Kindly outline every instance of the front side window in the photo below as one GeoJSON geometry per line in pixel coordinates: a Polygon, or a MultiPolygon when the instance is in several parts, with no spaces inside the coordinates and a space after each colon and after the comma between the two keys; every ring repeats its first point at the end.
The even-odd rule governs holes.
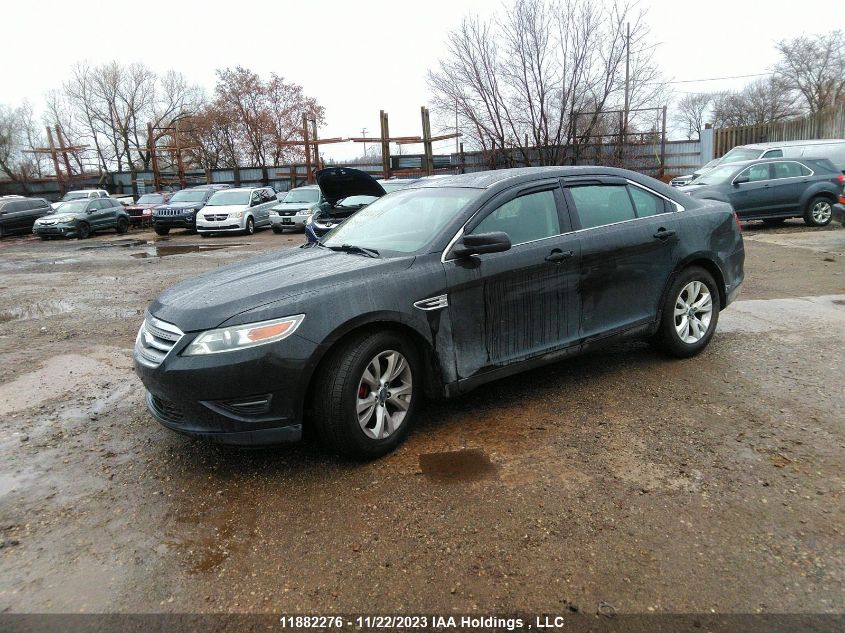
{"type": "Polygon", "coordinates": [[[747,177],[750,182],[754,182],[768,180],[770,179],[769,168],[769,164],[762,164],[758,165],[754,165],[741,172],[738,178],[747,177]]]}
{"type": "Polygon", "coordinates": [[[636,215],[626,185],[586,185],[571,188],[570,192],[583,229],[612,224],[634,219],[636,215]]]}
{"type": "Polygon", "coordinates": [[[513,245],[534,241],[560,234],[560,225],[554,191],[548,190],[528,194],[518,197],[503,204],[482,220],[470,233],[475,234],[501,231],[507,233],[513,245]]]}

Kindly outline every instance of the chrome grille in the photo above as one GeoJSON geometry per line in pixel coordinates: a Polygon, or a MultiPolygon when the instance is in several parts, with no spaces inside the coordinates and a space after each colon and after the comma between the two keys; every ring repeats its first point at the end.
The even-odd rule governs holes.
{"type": "Polygon", "coordinates": [[[208,221],[220,221],[225,220],[228,218],[228,214],[218,214],[214,215],[204,215],[205,220],[208,221]]]}
{"type": "Polygon", "coordinates": [[[182,331],[176,326],[147,315],[140,329],[136,340],[135,351],[138,361],[150,367],[158,367],[170,351],[183,336],[182,331]]]}
{"type": "Polygon", "coordinates": [[[180,216],[183,214],[188,214],[192,212],[192,209],[174,209],[169,208],[165,209],[156,209],[156,216],[180,216]]]}

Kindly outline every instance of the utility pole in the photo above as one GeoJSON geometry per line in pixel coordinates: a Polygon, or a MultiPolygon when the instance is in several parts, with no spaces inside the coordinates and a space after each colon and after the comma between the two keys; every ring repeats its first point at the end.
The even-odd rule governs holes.
{"type": "Polygon", "coordinates": [[[307,184],[314,184],[314,176],[312,172],[311,153],[310,148],[307,115],[303,113],[302,118],[303,132],[303,136],[305,152],[307,179],[307,184]]]}
{"type": "Polygon", "coordinates": [[[62,174],[59,167],[58,157],[55,146],[51,129],[47,125],[46,129],[50,151],[55,170],[57,183],[59,187],[60,194],[64,195],[65,189],[63,182],[62,174]]]}
{"type": "Polygon", "coordinates": [[[65,142],[62,135],[61,128],[57,123],[55,129],[57,138],[63,157],[66,169],[66,173],[69,180],[71,176],[71,168],[66,146],[65,142]]]}
{"type": "Polygon", "coordinates": [[[390,159],[389,136],[389,128],[388,113],[381,109],[380,114],[380,123],[383,177],[386,179],[390,179],[390,159]]]}
{"type": "Polygon", "coordinates": [[[429,114],[428,108],[422,105],[421,109],[422,129],[423,135],[422,135],[424,150],[424,164],[422,165],[423,171],[427,176],[433,175],[433,151],[431,137],[431,132],[429,114]]]}
{"type": "MultiPolygon", "coordinates": [[[[365,126],[361,131],[362,137],[365,138],[368,130],[365,126]]],[[[363,145],[364,149],[364,155],[366,159],[367,153],[367,144],[365,141],[363,145]]]]}
{"type": "Polygon", "coordinates": [[[151,168],[153,172],[153,183],[154,191],[159,191],[161,188],[156,147],[156,140],[154,134],[152,123],[148,122],[147,126],[151,168]]]}
{"type": "Polygon", "coordinates": [[[455,133],[456,153],[459,153],[459,134],[458,111],[458,100],[456,97],[455,104],[455,133]]]}
{"type": "Polygon", "coordinates": [[[626,141],[629,122],[630,98],[630,23],[626,23],[626,53],[625,76],[624,112],[622,137],[623,147],[623,157],[624,155],[624,148],[626,141]]]}
{"type": "Polygon", "coordinates": [[[320,163],[319,148],[318,140],[316,119],[311,119],[311,134],[314,150],[314,164],[316,169],[319,170],[321,167],[320,163]]]}

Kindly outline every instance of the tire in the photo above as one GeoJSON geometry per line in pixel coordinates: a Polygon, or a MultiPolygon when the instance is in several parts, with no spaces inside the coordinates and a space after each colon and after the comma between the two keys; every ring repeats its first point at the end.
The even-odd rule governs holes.
{"type": "Polygon", "coordinates": [[[245,233],[247,235],[253,235],[255,232],[255,225],[253,217],[249,216],[246,220],[246,224],[245,233]]]}
{"type": "Polygon", "coordinates": [[[119,234],[125,234],[129,229],[129,223],[127,219],[123,217],[118,217],[116,227],[116,232],[119,234]]]}
{"type": "Polygon", "coordinates": [[[85,222],[80,222],[77,226],[77,239],[85,239],[89,238],[91,234],[91,230],[89,225],[85,222]]]}
{"type": "Polygon", "coordinates": [[[273,233],[277,234],[281,234],[284,233],[284,229],[281,228],[274,225],[273,224],[272,229],[273,233]]]}
{"type": "Polygon", "coordinates": [[[156,234],[160,236],[164,236],[168,235],[170,231],[170,227],[154,226],[154,230],[156,234]]]}
{"type": "Polygon", "coordinates": [[[821,227],[826,226],[831,222],[832,216],[832,203],[829,198],[822,196],[814,196],[808,203],[803,216],[804,221],[808,226],[821,227]]]}
{"type": "Polygon", "coordinates": [[[674,281],[665,299],[658,330],[651,341],[663,352],[674,357],[685,358],[698,354],[708,345],[717,327],[720,307],[720,302],[718,288],[711,274],[703,268],[693,266],[682,271],[674,281]],[[695,309],[695,313],[679,312],[676,316],[676,306],[678,311],[691,308],[695,309]],[[709,303],[704,296],[704,286],[709,294],[709,303]],[[700,328],[703,321],[706,329],[701,333],[700,328]],[[692,313],[695,317],[695,321],[689,320],[692,313]],[[690,298],[691,293],[696,295],[690,298]]]}
{"type": "Polygon", "coordinates": [[[423,378],[417,351],[405,338],[391,332],[377,332],[358,336],[344,343],[330,354],[319,370],[313,393],[314,423],[317,434],[324,446],[334,452],[357,459],[373,459],[391,452],[406,436],[413,423],[416,407],[422,395],[423,378]],[[392,379],[384,384],[381,379],[391,365],[393,369],[392,379]],[[368,410],[362,410],[359,417],[358,406],[368,401],[373,406],[368,410]],[[404,366],[399,362],[400,358],[405,360],[404,366]],[[402,387],[402,394],[395,391],[402,387]]]}
{"type": "Polygon", "coordinates": [[[763,219],[763,223],[768,226],[778,226],[784,224],[787,218],[767,218],[763,219]]]}

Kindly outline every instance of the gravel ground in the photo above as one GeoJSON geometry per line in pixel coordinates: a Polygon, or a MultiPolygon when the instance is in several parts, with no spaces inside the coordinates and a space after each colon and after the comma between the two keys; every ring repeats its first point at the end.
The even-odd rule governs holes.
{"type": "Polygon", "coordinates": [[[28,238],[3,239],[0,249],[0,612],[558,612],[764,612],[842,612],[845,596],[845,439],[842,378],[845,372],[845,229],[808,230],[798,221],[774,229],[746,225],[747,278],[741,299],[722,314],[719,332],[703,355],[686,361],[666,360],[641,342],[626,343],[491,384],[456,400],[425,405],[419,425],[396,453],[368,465],[339,460],[308,444],[261,450],[226,449],[179,436],[160,427],[143,410],[141,385],[132,372],[131,347],[144,309],[157,292],[183,278],[276,247],[298,245],[300,234],[202,239],[177,233],[164,241],[147,232],[77,241],[44,243],[28,238]]]}

